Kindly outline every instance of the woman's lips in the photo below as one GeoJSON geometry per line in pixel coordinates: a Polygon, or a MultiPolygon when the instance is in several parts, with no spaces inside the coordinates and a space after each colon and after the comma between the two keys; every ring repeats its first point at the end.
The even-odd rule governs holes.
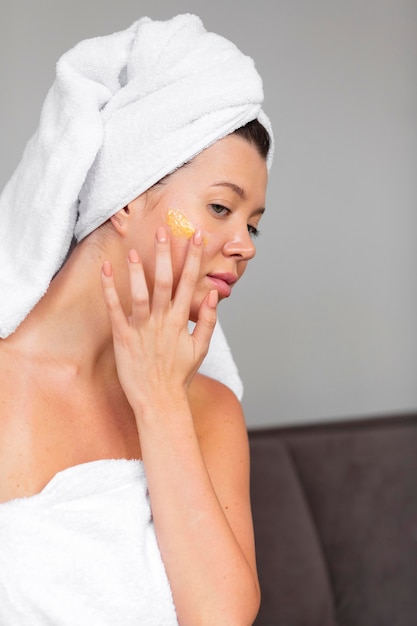
{"type": "Polygon", "coordinates": [[[237,281],[237,277],[232,274],[224,273],[226,274],[211,274],[207,276],[213,284],[217,290],[220,297],[229,297],[231,293],[233,284],[237,281]]]}

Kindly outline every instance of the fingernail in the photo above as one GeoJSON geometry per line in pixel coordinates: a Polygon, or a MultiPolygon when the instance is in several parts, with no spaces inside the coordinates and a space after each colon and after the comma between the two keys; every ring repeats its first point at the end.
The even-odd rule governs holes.
{"type": "Polygon", "coordinates": [[[102,266],[102,271],[105,277],[110,277],[112,276],[112,269],[111,265],[109,261],[104,261],[103,265],[102,266]]]}
{"type": "Polygon", "coordinates": [[[195,244],[199,245],[202,243],[203,239],[203,233],[201,228],[198,228],[194,233],[194,238],[193,236],[194,242],[195,244]]]}
{"type": "Polygon", "coordinates": [[[163,243],[167,242],[167,236],[165,228],[163,226],[159,226],[157,229],[156,234],[156,238],[159,243],[163,243]]]}
{"type": "Polygon", "coordinates": [[[136,250],[135,249],[131,249],[128,254],[128,258],[131,263],[138,263],[139,261],[139,256],[136,250]]]}
{"type": "Polygon", "coordinates": [[[212,308],[216,308],[216,307],[218,303],[218,294],[217,290],[211,290],[209,293],[207,303],[208,301],[208,306],[210,306],[212,308]]]}

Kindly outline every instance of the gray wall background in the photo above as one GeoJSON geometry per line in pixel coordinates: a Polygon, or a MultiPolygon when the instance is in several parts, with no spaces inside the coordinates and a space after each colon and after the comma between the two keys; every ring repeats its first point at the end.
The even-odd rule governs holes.
{"type": "Polygon", "coordinates": [[[417,0],[209,0],[141,0],[16,0],[2,4],[0,25],[1,135],[0,187],[5,183],[18,161],[26,141],[37,126],[41,104],[52,81],[57,57],[81,39],[122,29],[143,15],[162,20],[181,12],[197,12],[207,28],[228,37],[253,58],[265,82],[265,108],[275,127],[276,155],[268,193],[268,212],[263,219],[257,257],[231,299],[221,306],[220,315],[245,383],[244,406],[249,426],[312,422],[417,409],[417,288],[416,284],[417,190],[417,0]]]}

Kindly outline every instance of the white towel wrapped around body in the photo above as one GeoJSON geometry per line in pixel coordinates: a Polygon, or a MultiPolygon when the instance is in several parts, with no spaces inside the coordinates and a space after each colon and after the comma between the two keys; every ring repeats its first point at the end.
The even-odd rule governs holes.
{"type": "Polygon", "coordinates": [[[158,546],[152,519],[144,467],[141,461],[120,459],[95,461],[71,467],[57,474],[38,495],[18,499],[0,505],[0,625],[6,626],[177,626],[178,622],[170,588],[158,546]]]}
{"type": "MultiPolygon", "coordinates": [[[[0,337],[4,338],[14,331],[44,294],[51,280],[64,261],[74,236],[80,241],[116,212],[155,183],[216,141],[257,117],[272,135],[268,119],[261,109],[263,98],[262,82],[251,58],[243,54],[227,39],[206,31],[198,16],[187,14],[165,21],[153,21],[145,16],[124,31],[83,41],[62,56],[57,64],[56,77],[43,106],[39,128],[28,144],[18,167],[0,197],[0,337]]],[[[272,147],[267,162],[271,166],[272,147]]]]}

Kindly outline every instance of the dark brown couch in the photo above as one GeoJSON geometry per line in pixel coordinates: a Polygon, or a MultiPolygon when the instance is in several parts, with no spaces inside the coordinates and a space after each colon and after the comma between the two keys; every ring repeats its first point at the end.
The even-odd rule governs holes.
{"type": "Polygon", "coordinates": [[[251,489],[259,574],[263,600],[255,626],[417,626],[417,414],[299,427],[250,430],[251,462],[251,489]]]}

